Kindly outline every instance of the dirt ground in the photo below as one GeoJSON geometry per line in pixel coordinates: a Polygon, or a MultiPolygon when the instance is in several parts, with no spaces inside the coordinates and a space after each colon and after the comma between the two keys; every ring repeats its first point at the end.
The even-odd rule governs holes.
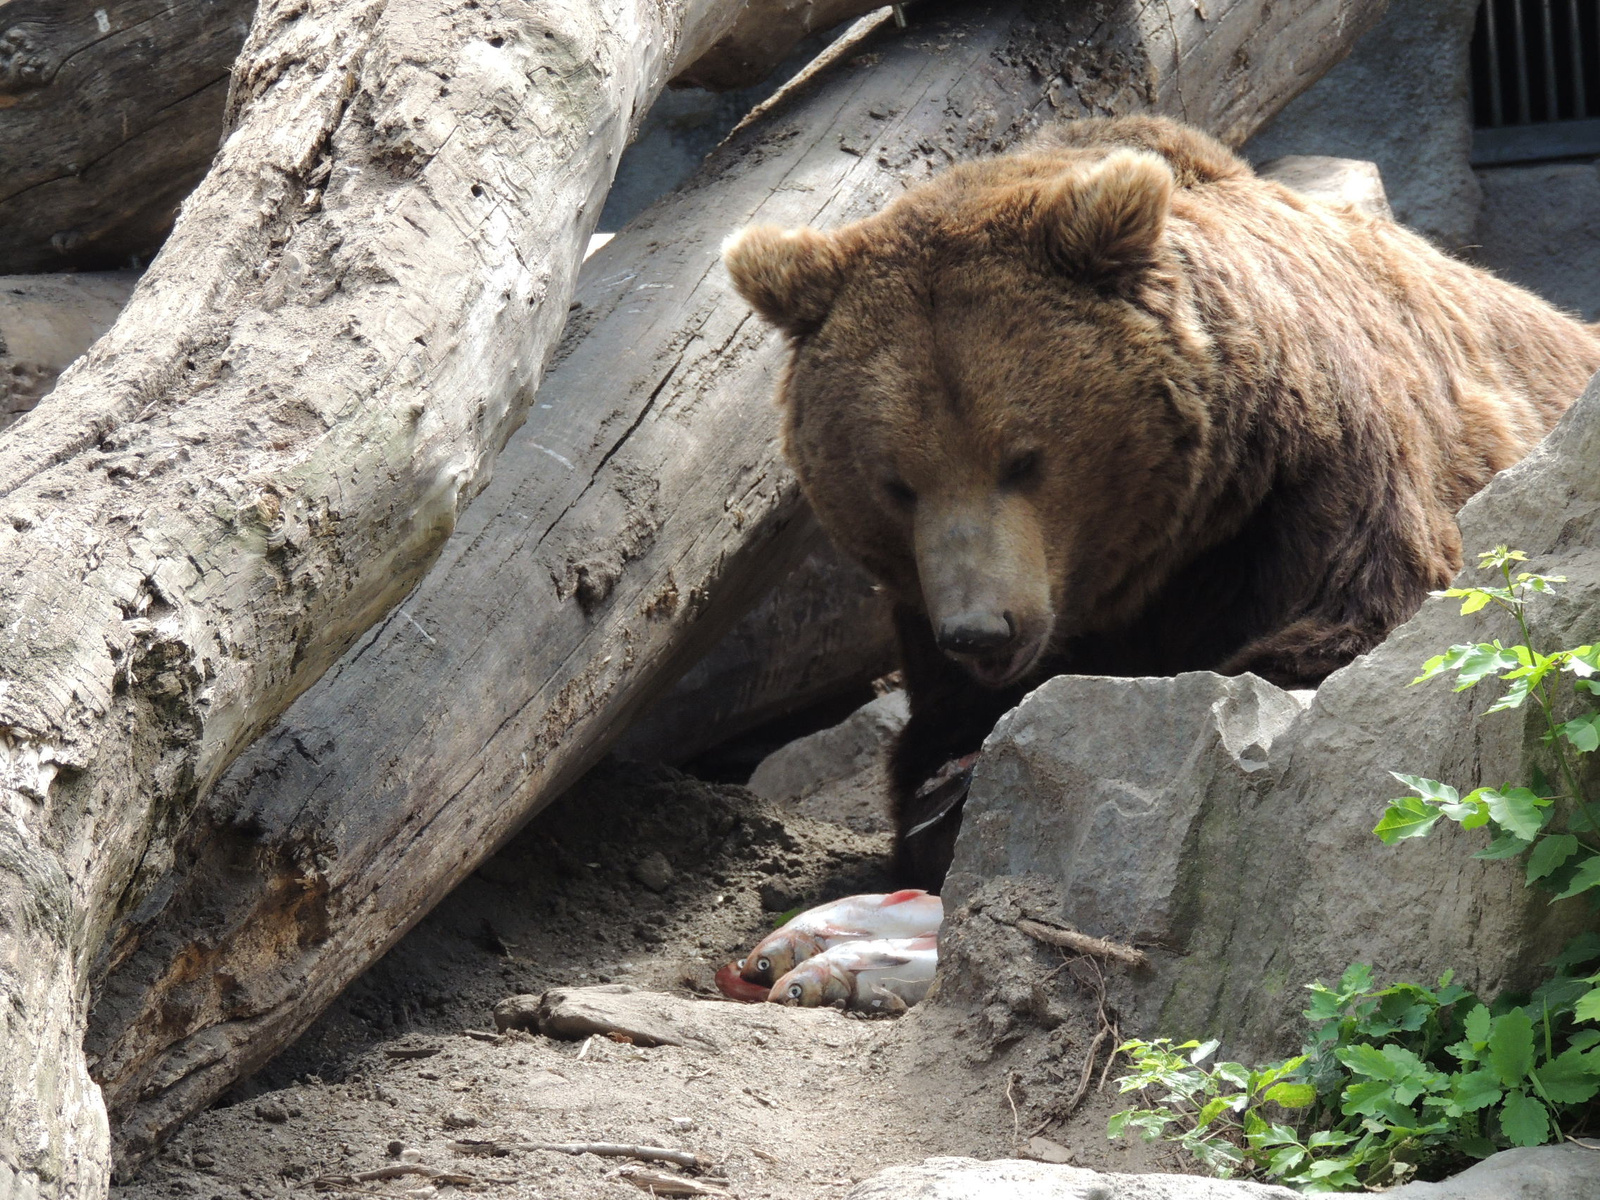
{"type": "MultiPolygon", "coordinates": [[[[1079,1086],[1086,1049],[1101,1027],[1092,966],[1037,946],[981,915],[963,912],[947,923],[952,971],[929,1000],[899,1019],[863,1019],[836,1011],[738,1005],[718,999],[711,976],[795,907],[883,886],[888,837],[785,811],[735,786],[706,784],[665,768],[608,762],[533,822],[364,976],[294,1046],[182,1130],[158,1157],[113,1191],[119,1200],[185,1195],[226,1200],[334,1190],[350,1194],[432,1196],[441,1186],[556,1200],[640,1196],[616,1171],[645,1163],[527,1149],[492,1158],[452,1150],[451,1141],[619,1142],[692,1150],[717,1164],[705,1174],[739,1197],[832,1198],[881,1168],[934,1155],[1013,1156],[1079,1086]],[[605,1040],[559,1041],[517,1030],[496,1036],[491,1011],[506,996],[612,982],[680,997],[705,1035],[680,1046],[642,1047],[605,1040]],[[364,1171],[415,1165],[473,1179],[456,1184],[417,1172],[386,1179],[353,1179],[364,1171]]],[[[1133,1171],[1175,1166],[1103,1138],[1114,1087],[1100,1095],[1091,1092],[1074,1121],[1043,1130],[1081,1165],[1133,1171]]]]}

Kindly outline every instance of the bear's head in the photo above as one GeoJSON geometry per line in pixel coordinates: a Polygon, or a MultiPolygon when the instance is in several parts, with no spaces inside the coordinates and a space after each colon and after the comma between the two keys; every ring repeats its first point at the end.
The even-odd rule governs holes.
{"type": "Polygon", "coordinates": [[[1199,325],[1170,232],[1176,181],[1167,160],[1140,150],[1099,147],[1014,155],[956,167],[865,220],[833,232],[754,225],[729,239],[723,259],[741,296],[792,340],[793,358],[780,390],[787,455],[827,532],[902,602],[924,609],[939,646],[985,685],[1000,687],[1022,678],[1054,641],[1115,626],[1137,612],[1185,533],[1211,435],[1206,397],[1213,354],[1199,325]]]}

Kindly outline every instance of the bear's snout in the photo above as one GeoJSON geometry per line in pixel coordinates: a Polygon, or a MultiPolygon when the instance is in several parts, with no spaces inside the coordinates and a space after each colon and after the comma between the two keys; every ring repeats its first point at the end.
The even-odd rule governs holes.
{"type": "Polygon", "coordinates": [[[992,655],[1006,648],[1015,639],[1017,632],[1015,619],[1010,612],[999,614],[983,611],[968,611],[944,619],[936,632],[937,643],[944,652],[953,655],[992,655]]]}

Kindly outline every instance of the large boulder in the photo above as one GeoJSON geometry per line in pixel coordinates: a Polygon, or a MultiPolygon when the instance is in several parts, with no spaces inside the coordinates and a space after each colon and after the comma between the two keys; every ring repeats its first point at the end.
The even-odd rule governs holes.
{"type": "MultiPolygon", "coordinates": [[[[1456,642],[1515,636],[1509,619],[1489,610],[1462,619],[1457,601],[1433,599],[1377,649],[1331,677],[1314,693],[1289,694],[1250,676],[1228,679],[1204,672],[1167,679],[1054,678],[1034,692],[996,727],[977,766],[946,895],[949,908],[1009,877],[1055,897],[1046,915],[1093,934],[1145,945],[1151,964],[1117,983],[1123,1030],[1222,1037],[1230,1056],[1258,1057],[1294,1050],[1303,1035],[1304,984],[1336,978],[1352,961],[1372,963],[1381,977],[1433,982],[1446,968],[1484,995],[1529,984],[1564,940],[1593,921],[1582,899],[1551,905],[1544,893],[1524,888],[1521,862],[1473,860],[1486,835],[1442,826],[1430,837],[1387,848],[1370,833],[1387,799],[1402,790],[1388,775],[1394,769],[1468,786],[1526,781],[1543,752],[1534,712],[1486,714],[1496,688],[1455,693],[1444,680],[1408,688],[1424,659],[1456,642]]],[[[1501,475],[1460,514],[1467,559],[1503,541],[1528,553],[1532,570],[1566,576],[1570,582],[1532,608],[1533,636],[1547,647],[1592,641],[1600,630],[1600,385],[1593,383],[1553,433],[1522,463],[1501,475]]],[[[984,972],[963,954],[950,962],[951,971],[984,972]]],[[[959,996],[963,981],[951,978],[942,991],[959,996]]]]}
{"type": "Polygon", "coordinates": [[[1244,148],[1253,163],[1290,155],[1333,155],[1374,161],[1381,172],[1396,218],[1449,248],[1457,248],[1473,240],[1480,200],[1478,183],[1470,167],[1471,119],[1468,97],[1468,54],[1479,0],[1392,0],[1384,16],[1357,44],[1349,56],[1293,102],[1244,148]]]}

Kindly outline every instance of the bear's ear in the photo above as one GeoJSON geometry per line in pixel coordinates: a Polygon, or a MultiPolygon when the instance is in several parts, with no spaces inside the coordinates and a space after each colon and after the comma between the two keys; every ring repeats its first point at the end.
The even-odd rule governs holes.
{"type": "Polygon", "coordinates": [[[1139,273],[1154,264],[1168,215],[1175,181],[1169,165],[1155,154],[1120,148],[1085,171],[1073,171],[1047,184],[1041,193],[1034,231],[1043,254],[1056,268],[1096,286],[1116,290],[1135,282],[1139,273]]]}
{"type": "Polygon", "coordinates": [[[807,227],[786,230],[776,226],[760,225],[747,228],[731,236],[722,248],[723,261],[738,292],[763,318],[792,336],[801,336],[822,324],[844,280],[843,255],[832,237],[807,227]]]}

